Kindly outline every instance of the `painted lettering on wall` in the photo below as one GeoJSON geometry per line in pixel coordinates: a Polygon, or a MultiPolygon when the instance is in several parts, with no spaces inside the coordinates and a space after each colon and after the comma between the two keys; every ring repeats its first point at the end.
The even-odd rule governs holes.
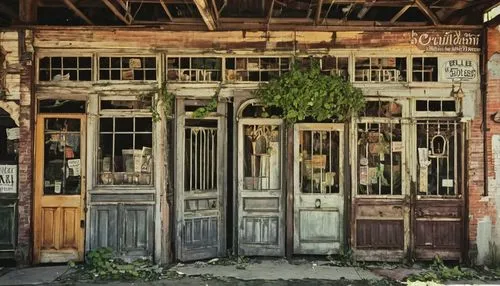
{"type": "Polygon", "coordinates": [[[445,31],[426,32],[412,31],[411,44],[415,45],[420,49],[427,51],[438,52],[480,52],[480,32],[445,31]]]}
{"type": "Polygon", "coordinates": [[[0,193],[16,193],[17,191],[17,165],[0,165],[0,193]]]}
{"type": "Polygon", "coordinates": [[[476,62],[471,60],[465,59],[455,59],[453,60],[449,60],[444,63],[443,70],[445,78],[454,81],[467,81],[476,80],[478,75],[477,64],[476,62]]]}

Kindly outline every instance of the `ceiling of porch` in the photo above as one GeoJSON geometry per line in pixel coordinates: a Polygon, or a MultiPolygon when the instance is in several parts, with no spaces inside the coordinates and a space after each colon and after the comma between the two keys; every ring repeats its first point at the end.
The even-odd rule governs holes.
{"type": "Polygon", "coordinates": [[[19,0],[1,0],[0,5],[0,25],[5,26],[22,24],[23,15],[31,13],[30,24],[66,26],[94,25],[99,26],[160,26],[167,30],[321,30],[327,27],[405,27],[455,25],[481,25],[483,11],[498,2],[497,0],[19,0]]]}

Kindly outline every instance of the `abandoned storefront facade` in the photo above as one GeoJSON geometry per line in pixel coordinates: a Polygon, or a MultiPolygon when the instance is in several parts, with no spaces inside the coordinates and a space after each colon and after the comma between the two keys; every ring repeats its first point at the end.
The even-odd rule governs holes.
{"type": "MultiPolygon", "coordinates": [[[[276,18],[280,29],[261,31],[228,31],[231,19],[221,17],[213,23],[195,0],[189,9],[198,9],[204,29],[219,24],[225,31],[198,31],[198,25],[190,31],[149,27],[66,27],[36,26],[26,32],[13,32],[27,46],[24,59],[32,69],[28,91],[12,101],[27,99],[31,121],[26,123],[32,137],[33,154],[33,205],[31,226],[33,237],[33,263],[59,262],[84,259],[84,252],[101,247],[113,247],[119,256],[129,259],[144,257],[160,262],[175,260],[187,261],[222,256],[230,251],[247,256],[274,256],[338,254],[350,247],[358,260],[400,261],[406,259],[432,259],[436,254],[445,259],[466,260],[476,237],[470,237],[469,172],[482,162],[470,161],[470,140],[475,137],[473,127],[481,117],[481,52],[484,36],[481,26],[440,26],[432,9],[407,4],[398,7],[390,17],[394,25],[388,28],[334,26],[301,31],[285,25],[283,18],[276,18]],[[254,92],[260,84],[285,73],[295,64],[312,60],[319,61],[323,74],[341,76],[363,91],[367,105],[361,113],[345,122],[300,122],[290,126],[255,98],[254,92]],[[411,28],[396,23],[409,10],[417,9],[430,24],[411,28]]],[[[324,3],[317,13],[328,16],[328,6],[348,7],[348,0],[343,4],[324,3]]],[[[112,3],[116,18],[130,21],[130,13],[121,14],[112,3]]],[[[8,207],[16,203],[16,192],[5,196],[8,207]]],[[[274,1],[265,8],[273,13],[274,1]]],[[[13,223],[20,212],[14,210],[13,223]]],[[[85,22],[91,19],[77,13],[85,22]]],[[[13,235],[13,242],[23,240],[13,235]]]]}

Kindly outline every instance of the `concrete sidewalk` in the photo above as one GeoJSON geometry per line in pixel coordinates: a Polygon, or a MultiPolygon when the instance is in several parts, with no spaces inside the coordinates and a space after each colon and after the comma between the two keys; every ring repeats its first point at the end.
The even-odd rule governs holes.
{"type": "MultiPolygon", "coordinates": [[[[184,285],[189,285],[189,281],[195,282],[200,277],[204,277],[226,279],[235,279],[243,281],[257,280],[266,281],[285,281],[311,279],[328,281],[341,280],[376,280],[381,279],[381,277],[367,270],[353,267],[336,267],[326,265],[327,261],[317,262],[304,262],[297,264],[291,264],[284,260],[257,260],[243,265],[215,265],[204,262],[199,262],[188,264],[178,264],[167,271],[173,271],[180,275],[186,275],[187,277],[176,281],[184,285]]],[[[57,278],[72,269],[65,265],[63,266],[46,266],[18,269],[12,269],[2,276],[0,276],[0,286],[13,285],[38,285],[43,284],[48,285],[57,284],[57,278]]],[[[167,281],[162,280],[152,284],[160,285],[168,285],[167,281]]],[[[122,285],[138,285],[136,284],[119,284],[122,285]]],[[[80,284],[76,281],[72,284],[80,284]]]]}

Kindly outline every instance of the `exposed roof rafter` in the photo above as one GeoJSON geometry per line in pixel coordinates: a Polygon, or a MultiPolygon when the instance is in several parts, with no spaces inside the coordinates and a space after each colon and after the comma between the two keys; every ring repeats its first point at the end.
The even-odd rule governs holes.
{"type": "Polygon", "coordinates": [[[169,19],[169,20],[173,22],[174,20],[174,19],[168,8],[167,3],[166,4],[165,0],[159,0],[162,7],[165,13],[169,19]]]}
{"type": "Polygon", "coordinates": [[[216,30],[217,26],[217,24],[214,16],[210,8],[210,6],[207,0],[193,0],[193,1],[197,7],[201,16],[207,27],[210,31],[216,30]]]}
{"type": "Polygon", "coordinates": [[[101,0],[113,13],[114,15],[126,24],[129,25],[131,24],[131,20],[130,22],[124,15],[123,16],[120,12],[109,0],[101,0]]]}
{"type": "Polygon", "coordinates": [[[439,19],[436,15],[426,4],[421,1],[423,0],[415,0],[415,5],[432,21],[434,25],[438,25],[440,24],[440,20],[439,19]]]}
{"type": "Polygon", "coordinates": [[[325,0],[318,0],[317,3],[316,11],[315,16],[315,25],[318,25],[320,21],[320,17],[322,9],[323,1],[325,0]]]}
{"type": "Polygon", "coordinates": [[[73,11],[74,13],[88,24],[93,26],[93,22],[77,7],[75,5],[72,1],[73,0],[63,0],[63,1],[69,9],[73,11]]]}
{"type": "Polygon", "coordinates": [[[395,15],[394,15],[390,21],[391,23],[395,23],[408,9],[414,6],[415,5],[409,4],[400,9],[400,11],[395,15]]]}

